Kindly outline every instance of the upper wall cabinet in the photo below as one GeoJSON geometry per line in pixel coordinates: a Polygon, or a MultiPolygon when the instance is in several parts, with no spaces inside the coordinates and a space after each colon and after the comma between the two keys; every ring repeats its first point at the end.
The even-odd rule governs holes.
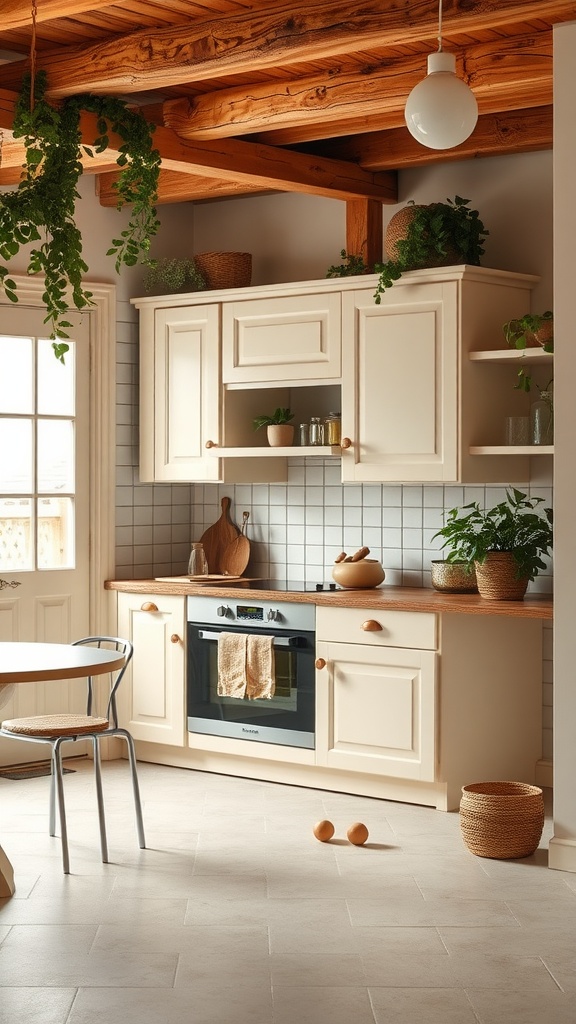
{"type": "Polygon", "coordinates": [[[341,298],[339,292],[295,295],[227,302],[222,305],[222,378],[224,384],[262,385],[261,383],[297,383],[339,379],[341,374],[341,298]]]}
{"type": "Polygon", "coordinates": [[[375,305],[372,287],[343,293],[342,435],[351,442],[342,454],[343,481],[495,482],[529,478],[528,456],[493,454],[483,458],[470,454],[471,446],[504,444],[505,416],[525,411],[526,396],[514,390],[516,367],[509,363],[507,374],[497,362],[471,362],[469,353],[503,346],[502,326],[505,321],[530,309],[530,291],[535,278],[465,266],[408,273],[383,294],[381,305],[375,305]]]}

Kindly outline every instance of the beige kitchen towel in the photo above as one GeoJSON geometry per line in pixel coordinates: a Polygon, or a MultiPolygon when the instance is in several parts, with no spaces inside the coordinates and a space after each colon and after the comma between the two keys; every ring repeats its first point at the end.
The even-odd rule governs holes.
{"type": "Polygon", "coordinates": [[[219,696],[225,696],[237,698],[243,698],[246,694],[247,678],[246,667],[248,634],[221,632],[218,638],[218,673],[217,692],[219,696]]]}
{"type": "Polygon", "coordinates": [[[273,636],[258,634],[248,634],[246,661],[247,681],[246,694],[249,699],[270,699],[274,695],[275,687],[274,640],[273,636]]]}

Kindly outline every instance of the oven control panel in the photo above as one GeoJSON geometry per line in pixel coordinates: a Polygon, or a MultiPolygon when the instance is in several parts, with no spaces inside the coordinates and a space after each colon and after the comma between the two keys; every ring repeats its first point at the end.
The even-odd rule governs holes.
{"type": "Polygon", "coordinates": [[[261,629],[270,628],[270,624],[274,623],[283,628],[313,631],[315,627],[315,605],[277,601],[273,603],[262,601],[241,602],[231,601],[224,603],[218,598],[192,595],[187,597],[187,621],[204,625],[215,624],[222,620],[261,629]]]}

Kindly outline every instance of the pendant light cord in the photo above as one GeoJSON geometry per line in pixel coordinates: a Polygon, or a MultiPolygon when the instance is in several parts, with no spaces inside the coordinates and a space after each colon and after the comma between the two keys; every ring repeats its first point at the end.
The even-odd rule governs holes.
{"type": "Polygon", "coordinates": [[[443,0],[439,0],[438,25],[438,52],[442,52],[442,26],[443,4],[443,0]]]}
{"type": "Polygon", "coordinates": [[[34,108],[34,86],[36,74],[36,27],[37,5],[36,0],[32,0],[31,10],[32,26],[31,38],[30,57],[30,111],[33,112],[34,108]]]}

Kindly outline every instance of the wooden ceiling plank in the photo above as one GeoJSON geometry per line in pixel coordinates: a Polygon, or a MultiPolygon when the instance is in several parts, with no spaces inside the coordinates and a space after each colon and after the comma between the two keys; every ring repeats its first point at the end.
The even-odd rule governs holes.
{"type": "MultiPolygon", "coordinates": [[[[104,9],[111,6],[110,0],[43,0],[37,5],[36,16],[36,23],[39,24],[59,18],[72,18],[86,13],[104,9]]],[[[1,16],[2,21],[1,26],[3,32],[30,26],[31,22],[31,5],[29,0],[3,0],[1,16]]]]}
{"type": "MultiPolygon", "coordinates": [[[[164,123],[183,137],[202,140],[250,134],[270,130],[271,125],[292,128],[305,124],[307,128],[330,121],[337,129],[339,121],[352,116],[389,112],[401,115],[397,122],[402,123],[406,97],[425,75],[425,63],[420,55],[408,58],[404,57],[361,66],[348,64],[329,72],[296,80],[272,82],[205,93],[197,97],[166,100],[163,105],[164,123]]],[[[472,46],[457,56],[457,74],[469,83],[479,101],[487,94],[493,100],[495,89],[508,90],[516,88],[524,94],[526,88],[543,80],[552,81],[552,32],[548,31],[539,36],[514,37],[494,43],[472,46]]]]}
{"type": "MultiPolygon", "coordinates": [[[[415,0],[400,7],[389,0],[365,0],[364,4],[351,9],[349,0],[328,0],[316,5],[298,0],[289,6],[224,16],[153,31],[147,30],[81,47],[72,47],[42,54],[41,66],[48,72],[51,96],[60,97],[83,91],[103,93],[127,93],[223,77],[235,71],[246,73],[275,65],[299,63],[304,55],[310,60],[347,53],[352,38],[356,49],[372,46],[391,46],[436,39],[437,33],[437,0],[415,0]]],[[[455,3],[445,10],[443,24],[444,37],[447,41],[451,32],[481,31],[543,15],[542,0],[468,0],[465,4],[455,3]]],[[[548,0],[545,6],[546,22],[550,24],[574,19],[574,0],[548,0]]]]}
{"type": "MultiPolygon", "coordinates": [[[[161,171],[160,175],[157,201],[159,205],[187,201],[202,201],[216,199],[239,197],[246,195],[264,194],[265,190],[258,187],[209,177],[186,174],[170,171],[161,171]]],[[[117,191],[114,186],[118,177],[117,173],[103,174],[98,177],[96,189],[100,204],[104,207],[115,207],[117,203],[117,191]]]]}

